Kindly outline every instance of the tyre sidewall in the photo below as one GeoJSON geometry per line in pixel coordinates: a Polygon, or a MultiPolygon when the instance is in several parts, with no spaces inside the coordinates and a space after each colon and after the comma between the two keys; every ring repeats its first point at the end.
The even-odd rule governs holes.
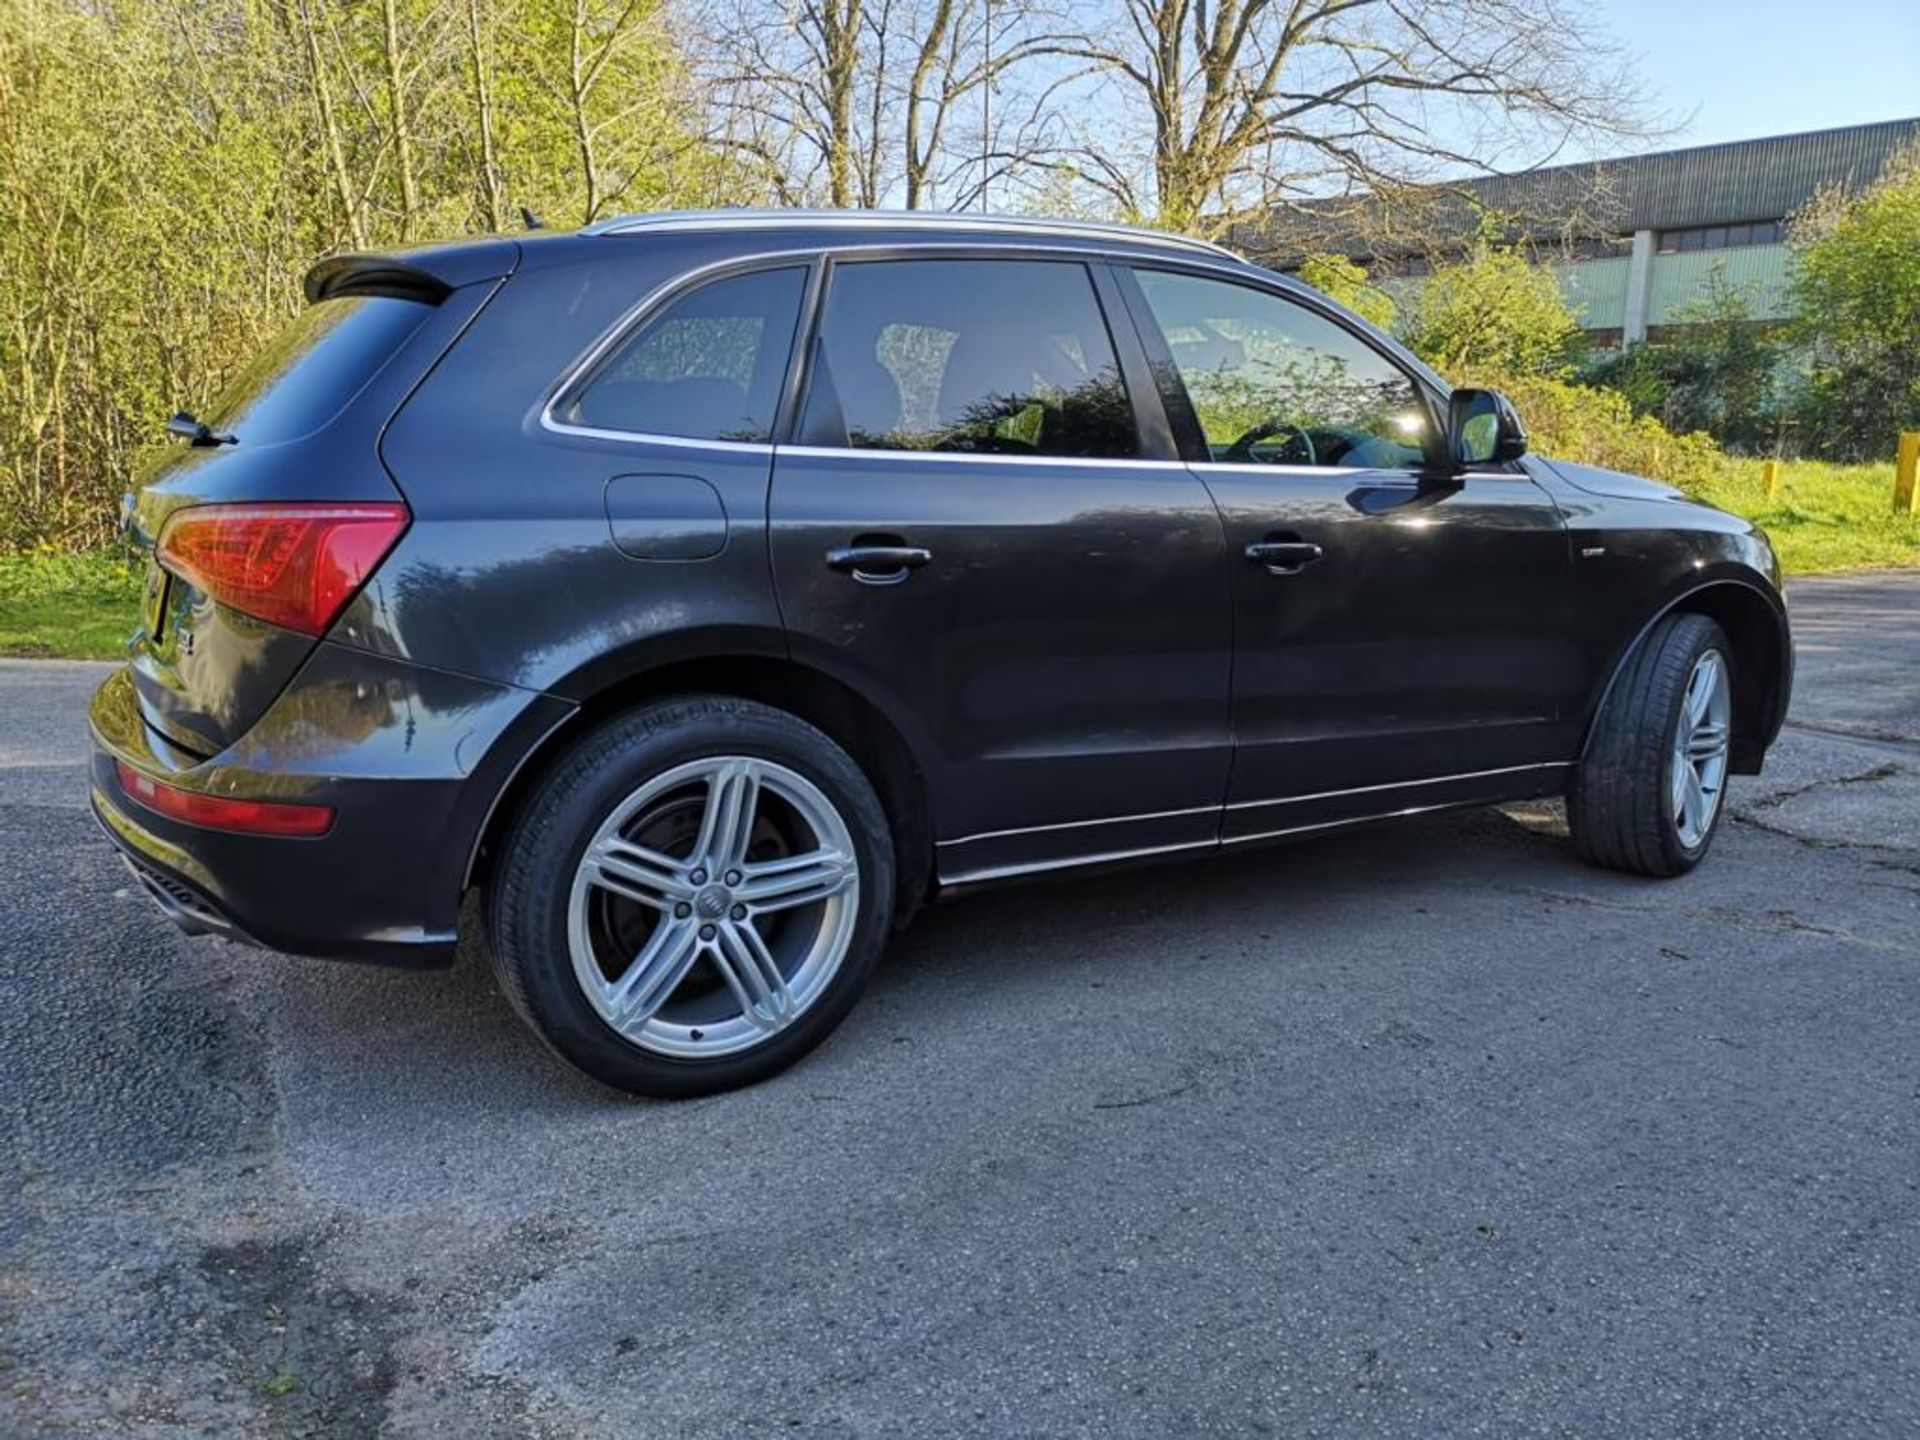
{"type": "Polygon", "coordinates": [[[1711,650],[1720,653],[1731,686],[1738,684],[1726,635],[1708,616],[1686,613],[1669,616],[1657,623],[1626,663],[1614,692],[1607,698],[1569,798],[1569,825],[1576,845],[1587,858],[1608,868],[1659,877],[1677,876],[1691,870],[1708,853],[1726,810],[1725,781],[1712,823],[1695,846],[1683,844],[1671,803],[1673,747],[1689,680],[1701,656],[1711,650]]]}

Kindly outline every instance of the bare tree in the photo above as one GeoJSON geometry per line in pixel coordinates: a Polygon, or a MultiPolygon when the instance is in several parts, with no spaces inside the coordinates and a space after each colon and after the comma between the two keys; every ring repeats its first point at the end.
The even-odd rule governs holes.
{"type": "Polygon", "coordinates": [[[753,159],[783,203],[818,201],[838,207],[896,204],[909,208],[963,204],[977,192],[982,179],[1041,156],[1058,127],[1041,102],[1060,78],[1042,73],[1048,59],[1065,62],[1064,74],[1083,73],[1088,43],[1044,0],[796,0],[791,3],[717,7],[705,25],[718,57],[711,76],[724,142],[753,159]]]}
{"type": "MultiPolygon", "coordinates": [[[[1582,14],[1560,0],[1123,0],[1123,22],[1076,53],[1103,67],[1106,83],[1088,105],[1074,162],[1077,175],[1123,212],[1179,229],[1216,234],[1295,199],[1363,188],[1376,194],[1453,169],[1487,170],[1500,163],[1537,163],[1577,138],[1643,133],[1640,103],[1619,50],[1582,14]]],[[[1100,0],[1098,14],[1112,17],[1111,0],[1100,0]]]]}

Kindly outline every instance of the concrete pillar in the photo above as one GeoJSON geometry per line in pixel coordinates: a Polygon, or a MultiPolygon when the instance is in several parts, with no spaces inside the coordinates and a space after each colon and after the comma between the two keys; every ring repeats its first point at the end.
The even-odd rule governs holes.
{"type": "Polygon", "coordinates": [[[1634,232],[1630,257],[1623,320],[1623,348],[1644,342],[1647,335],[1655,232],[1648,228],[1634,232]]]}

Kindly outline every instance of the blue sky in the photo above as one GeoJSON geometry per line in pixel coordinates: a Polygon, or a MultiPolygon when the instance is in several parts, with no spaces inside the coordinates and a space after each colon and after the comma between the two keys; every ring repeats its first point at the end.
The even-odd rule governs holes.
{"type": "Polygon", "coordinates": [[[1612,34],[1637,57],[1637,72],[1658,107],[1682,125],[1677,134],[1642,148],[1665,148],[1740,139],[1920,115],[1920,0],[1589,0],[1612,34]]]}

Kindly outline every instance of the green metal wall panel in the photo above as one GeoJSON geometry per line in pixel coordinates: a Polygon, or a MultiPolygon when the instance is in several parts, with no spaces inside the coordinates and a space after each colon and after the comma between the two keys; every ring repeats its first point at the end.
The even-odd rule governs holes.
{"type": "Polygon", "coordinates": [[[1655,326],[1674,323],[1674,310],[1706,293],[1709,272],[1716,266],[1723,267],[1728,282],[1747,291],[1754,319],[1781,319],[1789,315],[1788,292],[1791,280],[1791,251],[1782,244],[1654,256],[1651,277],[1648,323],[1655,326]]]}
{"type": "Polygon", "coordinates": [[[1623,256],[1554,264],[1549,266],[1569,304],[1580,318],[1583,328],[1590,330],[1615,329],[1623,327],[1630,259],[1623,256]]]}

